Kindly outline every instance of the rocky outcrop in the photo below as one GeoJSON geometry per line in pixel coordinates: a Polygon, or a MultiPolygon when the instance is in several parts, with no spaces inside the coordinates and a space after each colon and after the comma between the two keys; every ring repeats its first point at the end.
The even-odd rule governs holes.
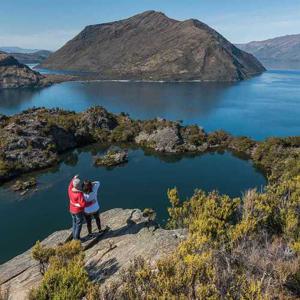
{"type": "MultiPolygon", "coordinates": [[[[132,260],[137,257],[141,257],[153,263],[163,256],[166,256],[172,252],[178,244],[186,235],[186,231],[182,230],[167,230],[157,227],[146,218],[140,210],[122,209],[114,209],[101,214],[101,218],[103,226],[109,226],[110,230],[103,235],[98,239],[86,240],[83,244],[85,256],[85,264],[91,279],[96,282],[99,282],[104,287],[111,282],[117,280],[121,270],[129,266],[132,260]]],[[[25,299],[30,289],[37,286],[41,280],[38,263],[31,258],[31,249],[0,266],[0,283],[3,289],[9,289],[10,296],[9,300],[14,300],[25,299]]],[[[71,230],[63,230],[54,233],[44,240],[42,244],[53,247],[68,240],[71,230]]],[[[85,225],[82,236],[87,235],[85,225]]]]}
{"type": "Polygon", "coordinates": [[[39,73],[32,70],[28,67],[24,65],[19,63],[16,59],[9,55],[0,52],[0,89],[3,88],[29,87],[33,87],[39,85],[41,81],[44,77],[39,73]]]}
{"type": "Polygon", "coordinates": [[[45,87],[60,82],[73,80],[74,78],[73,76],[63,75],[43,75],[31,69],[27,66],[18,62],[14,57],[4,53],[0,51],[0,89],[17,88],[41,87],[45,87]]]}
{"type": "Polygon", "coordinates": [[[212,81],[234,81],[246,79],[254,75],[259,74],[265,70],[255,57],[238,49],[217,32],[202,22],[192,19],[181,21],[171,19],[162,13],[153,11],[147,11],[143,13],[121,21],[88,26],[79,34],[60,49],[51,55],[40,66],[51,69],[91,72],[95,78],[108,79],[155,80],[189,80],[212,81]]]}
{"type": "Polygon", "coordinates": [[[121,151],[117,150],[109,150],[105,155],[101,156],[97,156],[94,161],[95,166],[101,166],[110,167],[117,166],[124,163],[128,162],[128,155],[126,151],[122,150],[121,151]]]}
{"type": "MultiPolygon", "coordinates": [[[[115,115],[108,112],[103,107],[93,107],[82,113],[78,113],[56,109],[35,108],[10,117],[0,116],[0,181],[8,180],[21,174],[55,165],[60,161],[60,154],[70,149],[97,142],[107,145],[124,143],[133,144],[159,152],[170,153],[183,153],[187,152],[202,153],[208,150],[215,150],[221,147],[237,151],[241,149],[243,153],[250,156],[257,143],[247,138],[236,138],[225,132],[218,131],[207,134],[203,129],[195,125],[182,127],[181,123],[158,119],[144,121],[131,119],[126,114],[115,115]]],[[[123,158],[127,158],[122,156],[117,159],[123,158]]]]}
{"type": "Polygon", "coordinates": [[[167,152],[171,153],[173,152],[177,152],[177,148],[178,146],[183,144],[183,140],[181,139],[180,134],[178,128],[174,126],[175,127],[170,127],[160,128],[151,133],[147,133],[143,131],[139,133],[139,135],[135,138],[135,142],[140,145],[145,145],[153,147],[155,151],[162,152],[167,152]]]}
{"type": "Polygon", "coordinates": [[[30,178],[26,180],[17,180],[12,187],[12,190],[21,194],[19,195],[23,195],[26,193],[31,189],[35,188],[37,186],[37,182],[35,178],[33,177],[30,178]]]}

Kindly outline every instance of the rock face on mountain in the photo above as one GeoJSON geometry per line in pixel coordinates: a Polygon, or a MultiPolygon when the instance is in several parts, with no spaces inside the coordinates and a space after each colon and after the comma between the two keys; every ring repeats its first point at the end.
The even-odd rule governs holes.
{"type": "MultiPolygon", "coordinates": [[[[103,287],[112,281],[118,280],[118,276],[121,270],[127,267],[135,257],[141,257],[153,263],[163,256],[170,254],[175,248],[181,240],[185,238],[186,234],[185,230],[165,230],[157,227],[147,219],[139,209],[112,209],[101,214],[101,219],[104,226],[109,226],[110,230],[99,239],[88,240],[82,243],[85,250],[85,260],[88,273],[92,280],[100,283],[103,287]]],[[[38,263],[31,258],[31,249],[16,257],[4,264],[0,266],[0,285],[4,289],[9,289],[9,299],[14,300],[25,299],[30,289],[37,286],[41,280],[38,263]]],[[[70,230],[63,230],[52,234],[41,243],[51,247],[57,246],[60,243],[64,243],[70,236],[70,230]]],[[[82,238],[88,234],[85,227],[82,233],[82,238]]]]}
{"type": "Polygon", "coordinates": [[[243,50],[248,52],[254,55],[268,68],[275,68],[296,69],[300,69],[300,33],[295,35],[288,35],[262,41],[255,41],[244,44],[237,44],[236,46],[243,50]]]}
{"type": "Polygon", "coordinates": [[[0,89],[3,88],[29,87],[39,85],[44,77],[39,73],[32,70],[27,66],[20,63],[13,57],[2,52],[0,55],[0,89]]]}
{"type": "Polygon", "coordinates": [[[148,11],[124,20],[103,24],[88,26],[73,39],[43,62],[41,66],[47,68],[89,72],[93,73],[96,78],[105,79],[159,80],[189,80],[212,81],[234,81],[246,79],[264,71],[264,67],[253,56],[238,49],[213,29],[201,22],[193,19],[182,21],[170,19],[162,13],[153,11],[148,11]]]}

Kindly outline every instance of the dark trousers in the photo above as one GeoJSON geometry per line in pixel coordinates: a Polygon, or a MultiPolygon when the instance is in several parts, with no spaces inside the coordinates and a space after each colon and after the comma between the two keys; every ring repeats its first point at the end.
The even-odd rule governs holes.
{"type": "Polygon", "coordinates": [[[90,214],[85,214],[85,217],[87,225],[88,233],[91,234],[92,232],[92,218],[96,219],[95,220],[99,231],[101,230],[101,223],[99,215],[99,209],[97,212],[90,214]]]}
{"type": "Polygon", "coordinates": [[[78,240],[80,239],[80,235],[84,218],[84,214],[85,213],[81,212],[76,214],[71,214],[72,218],[72,230],[73,238],[74,240],[78,240]]]}

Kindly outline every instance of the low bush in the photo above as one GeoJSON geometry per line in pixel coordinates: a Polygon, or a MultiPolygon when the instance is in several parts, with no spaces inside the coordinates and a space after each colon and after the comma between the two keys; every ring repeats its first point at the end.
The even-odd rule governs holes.
{"type": "Polygon", "coordinates": [[[86,270],[84,266],[84,256],[81,247],[80,242],[76,241],[72,241],[66,244],[61,245],[54,249],[44,247],[39,243],[37,243],[33,250],[33,257],[43,264],[46,263],[48,266],[44,273],[42,281],[38,288],[31,290],[29,297],[30,300],[42,300],[55,299],[57,300],[82,299],[87,293],[91,284],[86,270]]]}
{"type": "Polygon", "coordinates": [[[299,212],[300,204],[300,175],[292,179],[280,182],[275,185],[269,185],[262,194],[254,190],[249,191],[240,199],[232,199],[216,192],[206,193],[197,189],[190,200],[181,202],[176,189],[169,190],[168,195],[171,205],[169,212],[170,218],[167,226],[171,228],[186,227],[189,233],[187,239],[183,241],[172,255],[158,261],[154,266],[139,258],[124,273],[119,287],[114,291],[112,299],[156,299],[160,298],[169,299],[299,299],[300,246],[300,216],[299,212]]]}

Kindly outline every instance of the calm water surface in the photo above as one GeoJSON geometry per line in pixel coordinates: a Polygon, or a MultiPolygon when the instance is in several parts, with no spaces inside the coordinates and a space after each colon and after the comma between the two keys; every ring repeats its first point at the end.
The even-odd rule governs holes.
{"type": "MultiPolygon", "coordinates": [[[[146,154],[141,150],[130,150],[128,164],[111,170],[103,168],[95,168],[92,163],[92,156],[97,152],[104,151],[99,148],[91,147],[72,152],[65,157],[65,161],[58,167],[38,174],[39,191],[22,197],[10,191],[9,185],[0,186],[0,263],[5,261],[29,248],[38,239],[42,239],[54,231],[71,226],[68,212],[66,191],[69,180],[73,175],[78,173],[87,178],[100,179],[102,183],[100,194],[101,209],[105,210],[116,207],[139,208],[152,207],[157,211],[159,220],[163,222],[167,218],[166,210],[167,204],[166,189],[177,185],[183,198],[190,196],[195,188],[210,190],[217,189],[232,196],[239,196],[242,191],[251,187],[261,188],[265,183],[263,175],[253,168],[250,162],[235,157],[228,153],[220,154],[207,154],[200,156],[155,156],[146,154]]],[[[259,140],[271,136],[300,135],[300,71],[268,71],[260,76],[236,84],[222,83],[154,83],[114,82],[72,82],[64,83],[40,90],[32,89],[0,91],[0,113],[11,115],[33,106],[58,107],[78,111],[84,110],[94,105],[101,105],[114,113],[127,112],[134,118],[143,119],[153,118],[158,116],[175,120],[182,120],[186,124],[199,124],[209,131],[222,128],[236,135],[247,135],[259,140]]]]}
{"type": "Polygon", "coordinates": [[[275,136],[298,135],[300,131],[300,71],[269,71],[252,79],[237,83],[165,83],[109,82],[72,82],[64,83],[40,90],[6,90],[0,92],[0,113],[13,114],[33,106],[58,107],[78,111],[84,110],[94,105],[101,105],[113,113],[126,112],[135,118],[144,119],[154,118],[158,116],[175,120],[183,120],[185,124],[198,124],[208,131],[222,128],[236,135],[246,135],[258,139],[263,139],[269,136],[275,136]]]}
{"type": "Polygon", "coordinates": [[[17,194],[10,191],[10,185],[6,184],[0,190],[0,225],[1,247],[0,263],[5,261],[29,248],[36,240],[45,238],[49,234],[56,230],[70,227],[71,221],[68,211],[68,201],[66,191],[70,178],[78,172],[84,178],[99,179],[101,183],[99,198],[102,211],[116,207],[129,208],[142,208],[150,207],[156,210],[159,222],[164,222],[167,217],[167,210],[168,202],[166,194],[168,188],[177,187],[183,200],[192,195],[194,189],[199,188],[209,191],[215,189],[233,196],[240,196],[242,192],[251,187],[256,187],[260,190],[265,183],[265,179],[263,175],[253,168],[251,162],[236,158],[229,153],[219,154],[206,154],[199,156],[159,156],[147,155],[141,150],[129,150],[129,164],[109,170],[105,168],[97,168],[93,166],[93,155],[103,152],[103,149],[94,146],[75,151],[65,156],[65,160],[58,167],[37,174],[39,188],[37,192],[21,197],[17,194]]]}

